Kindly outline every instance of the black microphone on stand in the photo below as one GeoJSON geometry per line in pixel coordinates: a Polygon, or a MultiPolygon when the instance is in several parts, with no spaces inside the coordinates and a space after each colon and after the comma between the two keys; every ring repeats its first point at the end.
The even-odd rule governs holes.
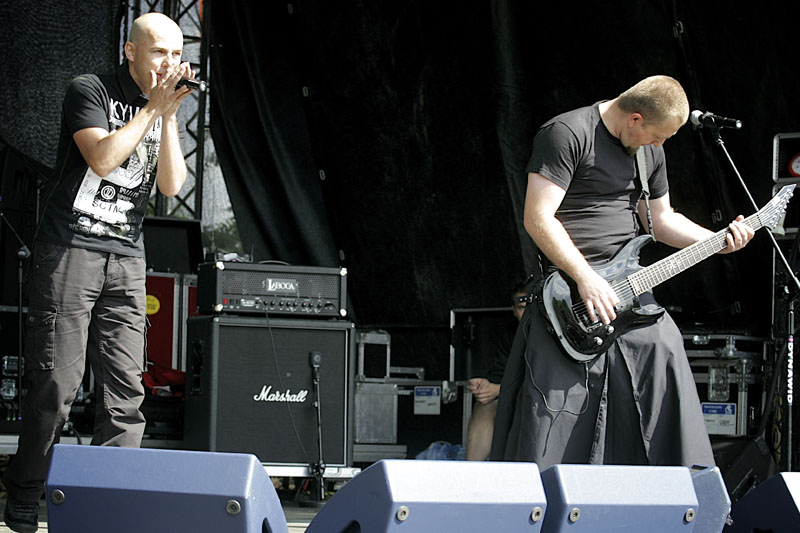
{"type": "Polygon", "coordinates": [[[322,352],[312,351],[309,355],[309,363],[312,369],[312,379],[314,388],[315,398],[314,406],[316,413],[317,430],[318,460],[317,462],[310,463],[310,473],[314,478],[315,490],[310,501],[301,502],[301,506],[322,506],[325,502],[324,497],[325,497],[324,474],[326,466],[323,457],[323,442],[321,412],[320,369],[322,358],[322,352]]]}
{"type": "MultiPolygon", "coordinates": [[[[712,113],[696,110],[691,112],[690,117],[691,122],[697,127],[706,127],[712,136],[716,144],[723,152],[752,206],[757,210],[759,209],[750,192],[742,176],[726,148],[720,134],[722,128],[729,128],[740,129],[742,125],[740,120],[717,116],[712,113]]],[[[793,399],[792,386],[786,386],[784,407],[786,411],[781,427],[786,429],[781,434],[781,459],[786,458],[786,470],[792,471],[793,463],[793,427],[792,423],[793,415],[793,399]]],[[[780,368],[785,364],[786,373],[778,371],[775,375],[782,374],[783,379],[787,379],[787,383],[792,379],[794,364],[794,337],[795,297],[790,298],[787,315],[786,344],[786,359],[781,353],[776,361],[776,368],[780,368]]],[[[800,294],[800,281],[795,275],[794,270],[787,260],[780,246],[771,232],[767,232],[774,250],[775,258],[780,258],[780,263],[791,283],[787,283],[784,289],[788,295],[792,288],[796,290],[795,294],[800,294]]],[[[760,429],[764,429],[769,412],[772,407],[772,402],[766,402],[767,406],[762,417],[762,425],[760,429]]],[[[734,464],[744,461],[744,452],[742,452],[734,464]]],[[[770,395],[775,394],[774,389],[770,389],[770,395]]],[[[773,381],[772,385],[777,385],[777,381],[773,381]]]]}
{"type": "Polygon", "coordinates": [[[185,78],[181,78],[176,85],[176,89],[183,86],[204,92],[209,88],[207,82],[197,79],[185,78]]]}
{"type": "Polygon", "coordinates": [[[708,112],[703,112],[699,110],[693,110],[690,115],[690,120],[693,125],[697,127],[723,128],[742,129],[742,123],[740,120],[724,117],[708,112]]]}

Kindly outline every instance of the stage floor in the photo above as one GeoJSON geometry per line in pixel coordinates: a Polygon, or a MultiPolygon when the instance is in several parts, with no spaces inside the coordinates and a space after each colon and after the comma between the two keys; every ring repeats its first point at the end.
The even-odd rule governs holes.
{"type": "MultiPolygon", "coordinates": [[[[318,511],[316,508],[300,507],[296,504],[291,502],[283,502],[283,507],[287,521],[289,533],[303,533],[316,515],[318,511]]],[[[43,499],[40,506],[40,520],[39,531],[48,532],[47,517],[47,511],[45,503],[43,499]]],[[[0,533],[14,533],[6,526],[4,521],[0,521],[0,533]]],[[[5,500],[0,500],[0,520],[2,511],[5,507],[5,500]]]]}

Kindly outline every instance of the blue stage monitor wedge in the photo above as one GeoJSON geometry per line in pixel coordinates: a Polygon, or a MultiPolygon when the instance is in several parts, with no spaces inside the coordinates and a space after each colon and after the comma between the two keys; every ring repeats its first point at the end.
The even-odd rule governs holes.
{"type": "Polygon", "coordinates": [[[692,532],[698,507],[698,502],[689,469],[685,467],[644,466],[578,465],[555,465],[542,471],[541,475],[548,504],[543,523],[543,531],[549,532],[592,533],[607,532],[638,531],[651,533],[660,532],[692,532]]]}
{"type": "Polygon", "coordinates": [[[254,455],[239,454],[91,446],[58,445],[54,446],[51,466],[46,485],[48,524],[50,533],[134,533],[167,531],[201,533],[248,533],[253,532],[288,533],[287,523],[279,500],[269,477],[254,455]]]}
{"type": "Polygon", "coordinates": [[[341,488],[320,511],[310,524],[306,533],[337,533],[356,531],[367,533],[410,532],[417,533],[476,532],[531,533],[541,531],[542,518],[546,510],[546,503],[537,464],[531,463],[473,462],[455,461],[401,460],[382,460],[367,468],[341,488]]]}

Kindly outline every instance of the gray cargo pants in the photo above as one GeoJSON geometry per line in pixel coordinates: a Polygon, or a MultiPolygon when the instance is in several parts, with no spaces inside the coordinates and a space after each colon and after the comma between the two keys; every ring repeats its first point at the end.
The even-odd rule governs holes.
{"type": "Polygon", "coordinates": [[[145,324],[146,318],[145,264],[144,259],[41,242],[37,241],[29,278],[29,309],[26,324],[25,374],[27,388],[17,454],[12,458],[3,480],[10,496],[18,501],[35,502],[42,496],[53,446],[57,442],[83,377],[87,355],[95,377],[97,402],[92,445],[140,446],[145,424],[144,418],[139,409],[144,397],[141,375],[144,367],[145,324]]]}

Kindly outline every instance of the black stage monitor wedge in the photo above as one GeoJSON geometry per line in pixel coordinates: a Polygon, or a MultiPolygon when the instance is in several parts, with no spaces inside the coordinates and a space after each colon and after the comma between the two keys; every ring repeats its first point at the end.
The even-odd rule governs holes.
{"type": "Polygon", "coordinates": [[[288,533],[286,519],[272,482],[263,467],[254,455],[210,453],[184,451],[56,444],[46,485],[48,531],[55,533],[132,533],[166,531],[190,531],[194,533],[248,533],[253,532],[288,533]]]}
{"type": "Polygon", "coordinates": [[[259,314],[293,316],[297,318],[342,318],[346,316],[346,288],[347,268],[342,268],[225,262],[220,261],[200,264],[198,276],[198,305],[202,314],[259,314]]]}
{"type": "Polygon", "coordinates": [[[184,443],[189,449],[256,454],[264,464],[306,466],[318,460],[317,427],[313,374],[309,359],[311,352],[321,353],[319,365],[324,462],[329,466],[352,466],[352,439],[353,385],[351,381],[354,338],[354,324],[342,321],[297,320],[232,316],[191,317],[188,322],[187,373],[185,408],[184,443]]]}
{"type": "Polygon", "coordinates": [[[191,274],[197,274],[198,265],[203,261],[203,252],[200,220],[165,217],[144,217],[142,225],[147,269],[156,272],[191,274]]]}
{"type": "Polygon", "coordinates": [[[756,486],[734,505],[731,511],[732,524],[723,530],[727,533],[743,533],[762,532],[786,533],[800,531],[800,472],[784,472],[776,475],[756,486]]]}

